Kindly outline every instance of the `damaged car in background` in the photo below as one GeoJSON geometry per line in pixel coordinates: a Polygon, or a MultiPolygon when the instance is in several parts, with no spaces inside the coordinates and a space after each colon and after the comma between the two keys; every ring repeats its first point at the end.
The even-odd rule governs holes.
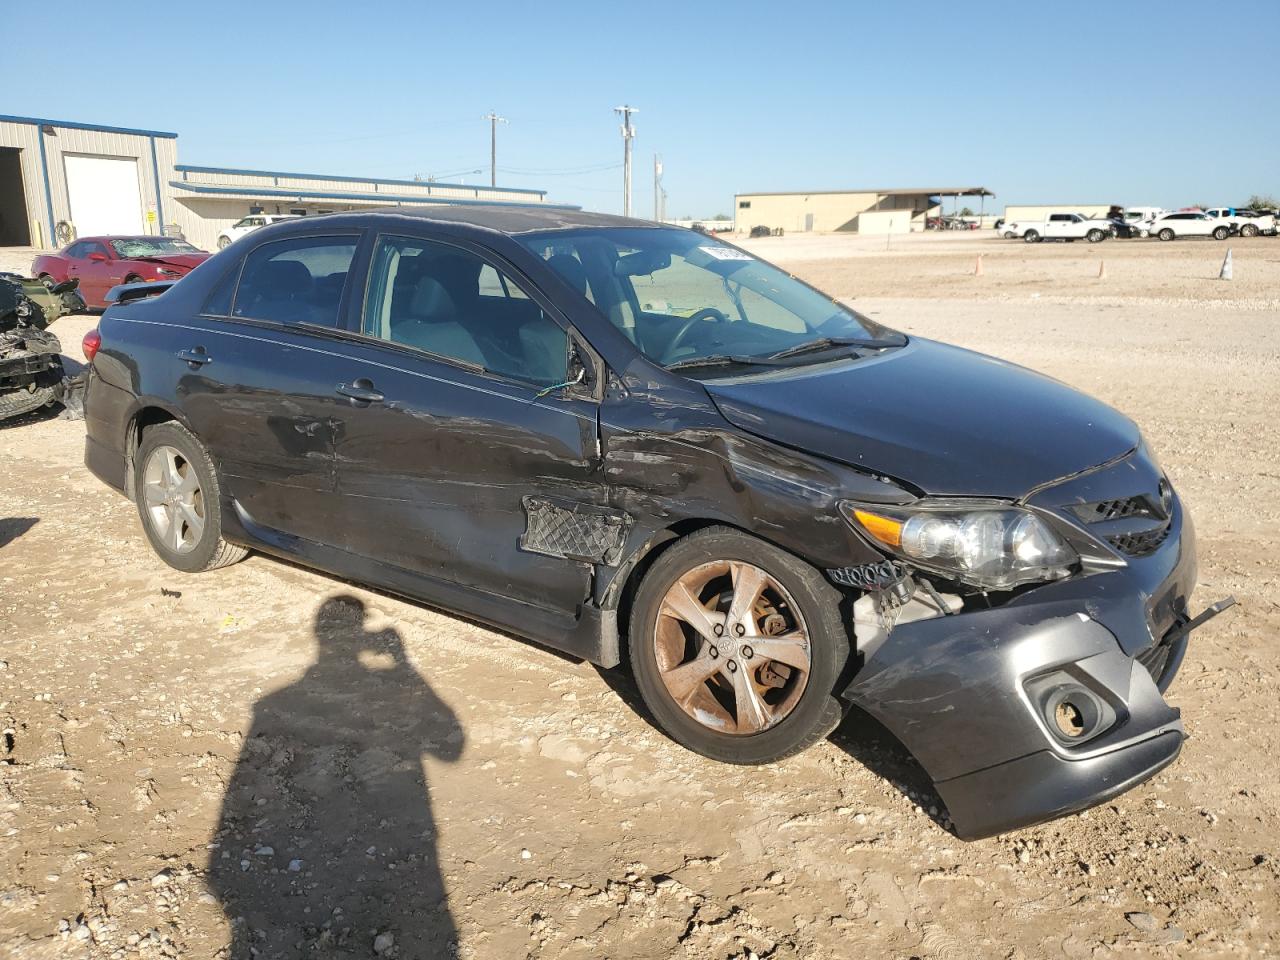
{"type": "Polygon", "coordinates": [[[0,421],[19,416],[57,402],[78,409],[78,379],[68,377],[64,368],[59,339],[46,327],[62,315],[86,311],[86,304],[77,289],[78,283],[75,279],[48,286],[39,279],[25,278],[13,273],[0,273],[0,421]]]}
{"type": "Polygon", "coordinates": [[[1231,601],[1191,616],[1197,564],[1190,517],[1138,429],[1126,416],[1058,382],[1007,362],[886,328],[742,250],[696,232],[574,210],[474,205],[310,217],[257,230],[175,283],[124,286],[84,345],[89,359],[87,464],[136,503],[144,533],[164,562],[184,571],[211,570],[259,550],[445,607],[610,668],[626,663],[658,725],[683,746],[719,761],[754,765],[778,761],[821,741],[854,705],[896,735],[932,778],[960,837],[977,838],[1080,810],[1142,782],[1174,760],[1185,738],[1179,714],[1162,696],[1182,663],[1191,631],[1231,601]]]}

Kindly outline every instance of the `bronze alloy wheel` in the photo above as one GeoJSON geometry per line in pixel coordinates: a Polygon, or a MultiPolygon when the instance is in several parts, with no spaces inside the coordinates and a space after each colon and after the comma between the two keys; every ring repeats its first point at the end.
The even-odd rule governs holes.
{"type": "Polygon", "coordinates": [[[810,636],[797,604],[776,579],[752,563],[721,559],[695,566],[673,583],[664,596],[654,625],[653,644],[660,679],[677,705],[704,728],[739,736],[755,735],[781,722],[794,710],[804,692],[811,672],[810,636]]]}

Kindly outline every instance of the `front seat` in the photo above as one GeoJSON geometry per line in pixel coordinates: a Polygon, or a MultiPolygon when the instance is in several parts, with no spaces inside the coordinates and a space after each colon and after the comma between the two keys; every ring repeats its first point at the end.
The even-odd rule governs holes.
{"type": "Polygon", "coordinates": [[[434,274],[433,264],[423,264],[406,303],[404,297],[395,295],[389,320],[391,340],[435,354],[485,366],[486,360],[474,338],[458,320],[458,306],[444,285],[434,274]]]}

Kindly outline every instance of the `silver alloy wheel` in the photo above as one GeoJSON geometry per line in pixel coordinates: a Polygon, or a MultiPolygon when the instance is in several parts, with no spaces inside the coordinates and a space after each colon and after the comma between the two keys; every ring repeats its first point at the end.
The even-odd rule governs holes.
{"type": "Polygon", "coordinates": [[[659,676],[671,697],[685,713],[707,728],[732,735],[755,735],[781,722],[793,711],[803,694],[812,667],[809,635],[799,608],[782,585],[762,569],[746,562],[723,560],[701,564],[677,579],[664,596],[654,628],[654,647],[659,676]]]}
{"type": "Polygon", "coordinates": [[[202,537],[206,520],[203,496],[195,468],[180,451],[171,446],[163,445],[155,448],[148,457],[143,470],[141,495],[152,529],[158,540],[175,553],[184,554],[194,549],[202,537]]]}

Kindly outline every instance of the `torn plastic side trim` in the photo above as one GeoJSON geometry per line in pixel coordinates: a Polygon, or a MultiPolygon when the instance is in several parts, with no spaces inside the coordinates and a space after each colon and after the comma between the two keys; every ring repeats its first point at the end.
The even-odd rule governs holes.
{"type": "Polygon", "coordinates": [[[558,498],[527,496],[522,499],[528,522],[519,542],[521,550],[559,558],[615,565],[619,562],[632,518],[622,511],[558,498]]]}

